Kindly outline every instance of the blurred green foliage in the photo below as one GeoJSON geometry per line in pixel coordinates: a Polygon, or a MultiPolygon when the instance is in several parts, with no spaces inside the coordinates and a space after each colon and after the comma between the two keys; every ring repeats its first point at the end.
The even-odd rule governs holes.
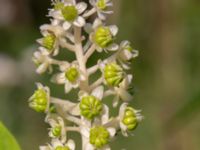
{"type": "Polygon", "coordinates": [[[4,126],[0,121],[0,140],[1,138],[0,143],[0,149],[5,150],[20,150],[20,148],[18,144],[15,139],[4,126]]]}

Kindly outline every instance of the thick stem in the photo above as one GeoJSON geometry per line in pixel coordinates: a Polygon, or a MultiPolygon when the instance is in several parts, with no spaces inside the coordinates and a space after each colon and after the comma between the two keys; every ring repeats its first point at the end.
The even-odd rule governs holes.
{"type": "Polygon", "coordinates": [[[80,70],[84,77],[85,78],[81,81],[80,85],[80,89],[88,92],[89,90],[88,80],[88,76],[86,66],[86,62],[84,57],[82,44],[81,35],[81,28],[79,27],[74,27],[74,31],[75,43],[75,52],[77,60],[79,64],[80,70]]]}

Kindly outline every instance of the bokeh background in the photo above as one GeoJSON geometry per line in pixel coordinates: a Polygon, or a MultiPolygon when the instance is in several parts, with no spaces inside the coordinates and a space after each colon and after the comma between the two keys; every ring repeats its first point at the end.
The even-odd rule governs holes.
{"type": "MultiPolygon", "coordinates": [[[[135,97],[132,103],[135,107],[143,110],[144,120],[131,137],[125,138],[120,135],[118,140],[112,142],[112,148],[116,150],[121,150],[125,147],[128,150],[200,150],[200,0],[115,0],[114,5],[115,14],[109,20],[109,24],[117,24],[120,29],[118,36],[118,41],[126,39],[130,40],[133,44],[135,48],[140,50],[140,57],[133,61],[132,69],[134,76],[134,85],[135,97]]],[[[33,92],[35,88],[34,82],[40,81],[49,85],[57,96],[67,97],[67,95],[63,95],[63,88],[54,86],[48,83],[49,75],[37,76],[34,70],[35,68],[31,61],[31,56],[36,47],[35,40],[40,37],[39,28],[40,25],[48,22],[48,18],[45,16],[50,5],[50,0],[0,0],[0,119],[11,131],[17,139],[23,150],[37,150],[39,145],[45,144],[49,140],[47,137],[47,126],[43,121],[45,116],[34,112],[28,106],[27,100],[33,92]]],[[[96,60],[98,56],[96,55],[91,61],[96,60]]],[[[79,140],[79,135],[72,135],[79,140]]]]}

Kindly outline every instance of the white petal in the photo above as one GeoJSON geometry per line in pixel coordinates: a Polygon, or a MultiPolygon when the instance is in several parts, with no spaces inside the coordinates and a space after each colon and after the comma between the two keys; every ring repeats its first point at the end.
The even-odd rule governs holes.
{"type": "Polygon", "coordinates": [[[49,150],[51,149],[47,146],[40,146],[39,149],[42,150],[49,150]]]}
{"type": "Polygon", "coordinates": [[[133,55],[133,59],[134,58],[139,56],[139,51],[137,50],[133,50],[132,55],[133,55]]]}
{"type": "Polygon", "coordinates": [[[128,60],[129,60],[133,58],[133,56],[131,52],[127,50],[124,50],[124,55],[127,61],[128,60]]]}
{"type": "Polygon", "coordinates": [[[99,86],[92,91],[92,95],[99,99],[100,100],[102,100],[104,91],[104,87],[103,86],[99,86]]]}
{"type": "Polygon", "coordinates": [[[83,135],[87,138],[89,138],[90,135],[89,130],[88,128],[82,127],[80,131],[82,135],[83,135]]]}
{"type": "Polygon", "coordinates": [[[79,14],[83,13],[86,9],[87,8],[87,4],[83,2],[79,2],[76,6],[77,10],[78,10],[78,14],[79,14]]]}
{"type": "Polygon", "coordinates": [[[51,81],[58,84],[64,84],[66,82],[65,73],[57,73],[59,74],[55,74],[52,78],[51,81]]]}
{"type": "Polygon", "coordinates": [[[63,25],[64,30],[68,30],[71,26],[71,23],[70,23],[67,21],[66,20],[63,24],[63,25]]]}
{"type": "Polygon", "coordinates": [[[121,48],[123,48],[127,46],[128,45],[130,45],[130,42],[126,40],[124,41],[122,41],[120,45],[121,48]]]}
{"type": "Polygon", "coordinates": [[[69,68],[70,64],[67,62],[62,62],[64,63],[60,64],[60,66],[59,66],[61,71],[64,72],[69,68]]]}
{"type": "Polygon", "coordinates": [[[89,2],[91,5],[95,5],[96,3],[96,1],[94,0],[89,0],[89,2]]]}
{"type": "Polygon", "coordinates": [[[94,146],[89,143],[88,142],[85,149],[88,150],[95,150],[95,148],[93,147],[94,146]]]}
{"type": "Polygon", "coordinates": [[[119,48],[120,47],[116,44],[114,43],[108,47],[106,48],[110,51],[117,51],[119,48]]]}
{"type": "Polygon", "coordinates": [[[95,29],[100,26],[102,25],[102,21],[98,18],[96,19],[95,20],[93,24],[93,29],[95,29]]]}
{"type": "Polygon", "coordinates": [[[93,31],[92,24],[88,23],[86,23],[86,25],[84,27],[85,32],[87,33],[91,33],[93,31]]]}
{"type": "Polygon", "coordinates": [[[74,141],[70,139],[69,141],[68,139],[67,146],[69,146],[70,150],[75,150],[75,145],[74,141]]]}
{"type": "Polygon", "coordinates": [[[101,118],[102,124],[106,124],[109,120],[109,110],[108,106],[104,105],[103,109],[103,113],[101,118]]]}
{"type": "Polygon", "coordinates": [[[127,107],[128,103],[125,103],[121,104],[119,111],[119,116],[120,120],[122,120],[124,115],[124,113],[127,107]]]}
{"type": "Polygon", "coordinates": [[[73,23],[75,26],[79,27],[83,27],[85,24],[85,19],[83,17],[79,16],[73,23]]]}
{"type": "Polygon", "coordinates": [[[112,25],[110,26],[109,27],[111,32],[113,36],[117,36],[116,35],[118,32],[118,27],[116,25],[112,25]]]}
{"type": "Polygon", "coordinates": [[[126,90],[121,88],[118,92],[119,92],[120,97],[122,100],[127,102],[128,101],[132,100],[133,98],[133,96],[126,90]]]}
{"type": "Polygon", "coordinates": [[[71,90],[72,89],[72,85],[68,82],[66,82],[65,85],[65,93],[69,93],[71,90]]]}
{"type": "Polygon", "coordinates": [[[109,132],[111,137],[114,137],[116,133],[116,129],[114,128],[107,128],[107,129],[109,132]]]}
{"type": "Polygon", "coordinates": [[[99,12],[96,13],[98,13],[98,17],[102,20],[105,20],[106,18],[106,17],[103,13],[99,12]]]}
{"type": "Polygon", "coordinates": [[[119,102],[119,97],[120,96],[116,95],[113,100],[113,103],[112,104],[114,108],[116,108],[119,102]]]}
{"type": "Polygon", "coordinates": [[[52,139],[52,144],[55,149],[57,146],[62,146],[62,143],[57,139],[52,139]]]}
{"type": "Polygon", "coordinates": [[[47,69],[48,68],[48,64],[46,63],[44,63],[40,65],[36,70],[37,73],[40,74],[44,73],[47,69]]]}
{"type": "Polygon", "coordinates": [[[47,49],[43,47],[39,47],[38,49],[40,50],[42,54],[47,56],[47,55],[51,54],[50,53],[47,49]]]}

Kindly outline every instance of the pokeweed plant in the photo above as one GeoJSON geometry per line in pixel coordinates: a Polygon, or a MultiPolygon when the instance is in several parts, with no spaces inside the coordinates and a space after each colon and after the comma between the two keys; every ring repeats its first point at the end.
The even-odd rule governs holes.
{"type": "Polygon", "coordinates": [[[110,150],[110,143],[117,134],[117,132],[121,132],[124,136],[128,136],[137,126],[142,119],[140,112],[129,105],[129,103],[133,98],[129,91],[132,80],[132,75],[127,73],[130,68],[129,66],[132,59],[138,56],[138,51],[133,49],[129,41],[123,41],[119,44],[115,43],[116,36],[118,29],[116,25],[106,25],[106,15],[113,13],[110,7],[114,4],[109,0],[89,0],[90,6],[83,2],[77,2],[74,0],[52,0],[53,8],[49,9],[50,24],[45,24],[40,27],[42,38],[37,40],[40,45],[38,49],[33,56],[33,60],[37,67],[36,72],[41,74],[47,71],[52,74],[51,81],[56,84],[63,84],[65,93],[69,93],[74,89],[78,89],[77,98],[70,97],[67,99],[61,99],[52,96],[49,87],[45,86],[37,82],[37,89],[29,100],[29,106],[37,112],[41,112],[46,114],[45,121],[50,125],[49,132],[49,136],[52,142],[44,146],[40,146],[40,150],[75,150],[75,141],[66,136],[71,132],[79,132],[82,138],[82,150],[110,150]],[[99,53],[107,52],[106,54],[110,53],[105,60],[99,59],[92,67],[88,67],[88,60],[96,50],[99,53]],[[61,49],[64,51],[70,51],[74,53],[76,57],[75,61],[70,62],[66,60],[58,60],[56,57],[61,49]],[[109,117],[109,110],[120,108],[118,116],[109,117]],[[113,97],[113,106],[109,107],[104,101],[107,96],[113,97]],[[102,75],[94,82],[91,81],[91,76],[100,71],[102,75]],[[93,15],[93,19],[92,24],[88,21],[93,15]]]}

